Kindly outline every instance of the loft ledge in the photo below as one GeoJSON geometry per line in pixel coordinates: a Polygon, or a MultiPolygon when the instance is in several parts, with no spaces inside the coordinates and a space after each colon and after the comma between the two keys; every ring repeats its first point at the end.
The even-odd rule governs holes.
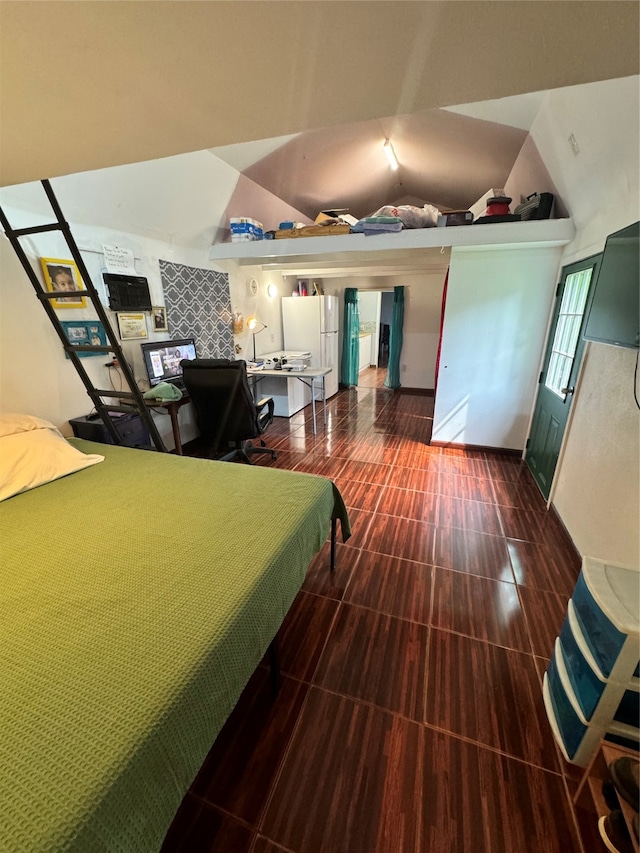
{"type": "Polygon", "coordinates": [[[271,240],[213,244],[209,253],[210,260],[236,260],[241,262],[257,264],[291,256],[305,256],[395,250],[417,250],[435,248],[458,247],[471,249],[496,248],[523,248],[527,246],[548,247],[568,244],[575,237],[575,228],[570,218],[418,229],[406,229],[399,232],[367,236],[361,233],[271,240]]]}

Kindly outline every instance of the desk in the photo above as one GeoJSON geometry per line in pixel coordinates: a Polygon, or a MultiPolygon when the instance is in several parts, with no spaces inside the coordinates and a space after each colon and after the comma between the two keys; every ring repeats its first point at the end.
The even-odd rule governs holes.
{"type": "Polygon", "coordinates": [[[175,446],[175,453],[178,455],[183,455],[180,431],[178,417],[178,411],[184,405],[191,402],[190,396],[184,391],[181,399],[177,400],[165,401],[145,399],[146,404],[151,408],[162,408],[166,409],[170,416],[175,446]]]}
{"type": "Polygon", "coordinates": [[[309,368],[303,371],[266,369],[247,369],[248,376],[253,380],[254,396],[257,384],[261,378],[268,377],[277,377],[281,379],[285,379],[296,378],[311,389],[311,398],[313,417],[313,430],[315,435],[317,431],[315,404],[315,379],[321,379],[321,385],[322,393],[324,421],[326,425],[326,406],[325,377],[331,372],[332,368],[326,367],[319,368],[309,368]]]}

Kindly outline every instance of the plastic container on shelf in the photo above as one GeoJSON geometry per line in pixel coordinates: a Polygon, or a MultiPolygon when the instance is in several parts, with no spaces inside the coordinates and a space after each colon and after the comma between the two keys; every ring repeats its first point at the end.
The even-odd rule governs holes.
{"type": "Polygon", "coordinates": [[[638,666],[640,637],[640,571],[629,567],[610,564],[586,556],[572,597],[578,624],[602,675],[620,682],[627,682],[638,666]]]}
{"type": "Polygon", "coordinates": [[[554,735],[568,761],[584,766],[590,759],[602,738],[628,745],[640,745],[640,682],[637,677],[640,648],[639,610],[640,571],[624,566],[618,566],[584,557],[581,572],[568,607],[566,616],[544,679],[543,693],[545,705],[554,735]]]}
{"type": "Polygon", "coordinates": [[[230,217],[231,242],[246,242],[263,239],[264,233],[262,223],[249,217],[230,217]]]}
{"type": "Polygon", "coordinates": [[[596,724],[591,726],[581,713],[570,685],[568,676],[557,638],[554,654],[544,677],[549,696],[544,696],[548,714],[553,721],[552,727],[565,756],[570,762],[582,765],[587,763],[593,752],[606,733],[606,727],[596,724]],[[550,700],[551,710],[547,701],[550,700]]]}
{"type": "Polygon", "coordinates": [[[569,601],[567,612],[559,637],[561,649],[572,687],[586,719],[590,719],[594,712],[606,686],[606,680],[598,671],[596,666],[592,666],[588,659],[593,660],[575,619],[572,601],[569,601]]]}

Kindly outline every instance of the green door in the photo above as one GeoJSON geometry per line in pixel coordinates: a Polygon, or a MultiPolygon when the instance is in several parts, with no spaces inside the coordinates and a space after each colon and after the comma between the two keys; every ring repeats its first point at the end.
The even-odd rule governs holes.
{"type": "Polygon", "coordinates": [[[544,497],[548,498],[573,397],[574,390],[585,342],[583,336],[587,310],[600,263],[601,255],[596,255],[563,268],[561,280],[556,295],[556,303],[542,372],[540,376],[538,393],[525,458],[528,465],[544,497]]]}

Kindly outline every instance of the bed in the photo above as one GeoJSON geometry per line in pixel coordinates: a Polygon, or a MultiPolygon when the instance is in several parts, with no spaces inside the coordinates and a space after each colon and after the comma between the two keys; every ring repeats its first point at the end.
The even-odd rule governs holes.
{"type": "Polygon", "coordinates": [[[341,519],[343,539],[349,535],[349,522],[340,494],[330,480],[312,475],[195,459],[65,439],[55,437],[80,457],[99,460],[74,472],[21,492],[1,502],[0,663],[0,851],[158,851],[177,808],[246,683],[267,650],[304,579],[306,567],[325,542],[332,519],[341,519]]]}

